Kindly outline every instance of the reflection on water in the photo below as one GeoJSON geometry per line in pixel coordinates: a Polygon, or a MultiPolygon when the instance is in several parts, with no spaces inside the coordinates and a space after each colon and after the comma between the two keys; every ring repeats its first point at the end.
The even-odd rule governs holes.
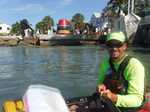
{"type": "MultiPolygon", "coordinates": [[[[27,88],[31,84],[44,84],[50,86],[55,87],[60,89],[64,97],[70,97],[88,95],[92,94],[95,90],[99,66],[100,60],[101,62],[102,57],[106,56],[107,54],[106,50],[97,46],[60,46],[55,47],[42,48],[20,47],[0,47],[0,103],[7,99],[16,99],[21,98],[27,88]]],[[[148,83],[150,80],[150,76],[147,75],[150,73],[150,64],[149,66],[150,60],[149,58],[150,54],[150,49],[136,48],[130,48],[128,52],[133,56],[138,57],[143,63],[146,69],[146,91],[150,91],[148,83]]]]}

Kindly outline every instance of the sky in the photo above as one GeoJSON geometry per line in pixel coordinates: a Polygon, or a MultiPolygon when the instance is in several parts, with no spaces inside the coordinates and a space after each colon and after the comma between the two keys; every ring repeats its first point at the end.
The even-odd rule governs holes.
{"type": "Polygon", "coordinates": [[[51,16],[54,20],[55,25],[57,24],[59,19],[65,18],[67,19],[71,19],[73,15],[77,14],[75,13],[80,13],[84,15],[86,23],[87,22],[89,22],[93,12],[101,12],[102,10],[106,5],[109,0],[0,0],[0,21],[1,23],[5,23],[11,25],[15,23],[17,21],[19,21],[23,19],[27,19],[32,26],[35,26],[35,24],[42,20],[45,16],[51,16]]]}

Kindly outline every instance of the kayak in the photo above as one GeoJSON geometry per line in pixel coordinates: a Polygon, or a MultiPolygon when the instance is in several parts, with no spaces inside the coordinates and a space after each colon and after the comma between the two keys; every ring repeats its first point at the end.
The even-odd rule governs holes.
{"type": "Polygon", "coordinates": [[[22,97],[18,100],[7,100],[3,103],[2,108],[3,106],[3,112],[69,112],[69,110],[67,104],[66,104],[64,99],[59,89],[52,87],[40,84],[34,84],[29,86],[22,97]]]}
{"type": "MultiPolygon", "coordinates": [[[[96,98],[98,97],[97,94],[93,94],[95,95],[89,96],[79,97],[73,98],[66,100],[66,103],[68,107],[70,112],[120,112],[117,107],[114,106],[110,101],[111,100],[106,99],[96,98]]],[[[24,110],[26,110],[24,105],[23,100],[11,100],[4,102],[3,108],[4,110],[4,112],[27,112],[24,110]]]]}
{"type": "MultiPolygon", "coordinates": [[[[67,104],[70,111],[71,112],[121,112],[117,107],[112,104],[110,100],[106,99],[103,99],[99,97],[100,96],[93,95],[91,96],[89,96],[77,97],[66,100],[66,104],[67,104]],[[98,97],[100,98],[98,99],[98,97]]],[[[23,100],[9,100],[4,102],[3,107],[4,112],[25,112],[25,108],[24,105],[23,100]]],[[[150,101],[145,101],[143,105],[137,112],[150,112],[150,101]]]]}
{"type": "MultiPolygon", "coordinates": [[[[77,97],[68,99],[64,99],[60,91],[56,88],[49,87],[44,85],[32,85],[30,86],[29,86],[22,99],[12,100],[6,100],[3,104],[3,112],[121,112],[118,107],[117,107],[107,98],[105,98],[96,93],[91,94],[93,95],[87,96],[77,97]]],[[[140,109],[139,109],[135,112],[150,112],[150,93],[146,93],[148,94],[145,94],[145,100],[143,104],[140,109]]]]}

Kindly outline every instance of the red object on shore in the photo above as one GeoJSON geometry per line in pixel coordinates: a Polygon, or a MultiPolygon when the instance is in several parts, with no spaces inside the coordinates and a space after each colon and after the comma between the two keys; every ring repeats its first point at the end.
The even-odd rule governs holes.
{"type": "Polygon", "coordinates": [[[66,19],[60,19],[58,23],[58,26],[66,26],[70,25],[70,21],[66,19]]]}
{"type": "Polygon", "coordinates": [[[71,33],[70,29],[71,31],[71,24],[69,20],[65,19],[61,19],[58,21],[57,28],[57,34],[66,35],[70,34],[71,33]]]}

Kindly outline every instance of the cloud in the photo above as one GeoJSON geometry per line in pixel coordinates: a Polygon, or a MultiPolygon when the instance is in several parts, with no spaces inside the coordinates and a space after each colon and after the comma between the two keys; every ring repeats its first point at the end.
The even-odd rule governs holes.
{"type": "Polygon", "coordinates": [[[5,5],[9,2],[6,0],[1,0],[0,2],[0,6],[5,5]]]}
{"type": "Polygon", "coordinates": [[[14,11],[20,12],[27,11],[40,11],[44,10],[44,7],[40,4],[29,4],[21,6],[11,9],[14,11]]]}
{"type": "Polygon", "coordinates": [[[71,4],[73,0],[63,0],[60,4],[63,6],[70,5],[71,4]]]}

